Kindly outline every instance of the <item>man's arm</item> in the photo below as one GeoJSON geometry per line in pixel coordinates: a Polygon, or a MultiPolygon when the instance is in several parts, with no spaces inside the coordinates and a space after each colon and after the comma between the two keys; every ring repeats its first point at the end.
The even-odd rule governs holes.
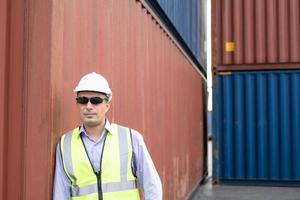
{"type": "Polygon", "coordinates": [[[56,159],[55,172],[53,188],[53,200],[70,200],[71,198],[70,189],[71,191],[71,186],[69,181],[64,171],[62,161],[59,144],[58,143],[56,150],[56,159]]]}
{"type": "Polygon", "coordinates": [[[132,130],[132,136],[133,150],[134,154],[133,157],[133,163],[137,177],[138,182],[143,192],[145,199],[146,200],[162,200],[163,193],[161,180],[156,169],[149,153],[143,139],[142,135],[137,132],[138,131],[132,130]]]}

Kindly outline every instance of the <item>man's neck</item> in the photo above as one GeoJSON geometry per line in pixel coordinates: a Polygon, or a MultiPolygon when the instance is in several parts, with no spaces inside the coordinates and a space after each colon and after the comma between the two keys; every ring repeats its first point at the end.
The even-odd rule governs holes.
{"type": "Polygon", "coordinates": [[[86,132],[89,136],[89,137],[95,141],[98,141],[100,138],[104,129],[105,123],[104,124],[94,127],[89,127],[85,126],[85,130],[86,132]]]}

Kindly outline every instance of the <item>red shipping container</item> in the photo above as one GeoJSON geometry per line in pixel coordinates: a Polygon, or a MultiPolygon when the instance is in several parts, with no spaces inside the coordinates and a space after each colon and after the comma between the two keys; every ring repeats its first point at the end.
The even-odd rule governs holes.
{"type": "Polygon", "coordinates": [[[55,146],[62,133],[78,125],[78,120],[73,90],[81,76],[93,70],[107,77],[114,93],[109,119],[136,129],[142,132],[149,150],[156,165],[164,185],[164,199],[185,199],[206,175],[205,150],[206,139],[205,134],[205,82],[193,63],[189,60],[173,38],[148,7],[144,1],[127,0],[121,1],[62,1],[58,0],[34,1],[7,0],[0,3],[0,24],[1,29],[0,38],[0,73],[1,78],[0,103],[0,199],[19,199],[30,200],[51,199],[55,151],[55,146]]]}
{"type": "MultiPolygon", "coordinates": [[[[232,69],[252,69],[259,65],[260,68],[269,69],[280,68],[275,64],[292,63],[300,64],[300,2],[297,0],[214,0],[212,3],[213,12],[212,17],[213,39],[213,66],[223,65],[222,70],[226,69],[226,65],[232,69]]],[[[286,68],[295,68],[297,65],[287,65],[286,68]]]]}

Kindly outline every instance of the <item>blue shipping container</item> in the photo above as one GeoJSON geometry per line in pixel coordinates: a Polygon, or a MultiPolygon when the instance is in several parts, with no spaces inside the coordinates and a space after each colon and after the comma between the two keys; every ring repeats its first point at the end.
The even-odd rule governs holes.
{"type": "Polygon", "coordinates": [[[213,137],[214,148],[213,171],[213,178],[216,183],[224,184],[277,185],[300,185],[300,70],[293,71],[268,71],[246,72],[233,72],[218,76],[215,81],[214,92],[214,97],[213,122],[214,126],[213,137]]]}
{"type": "Polygon", "coordinates": [[[206,29],[206,0],[191,0],[187,1],[183,0],[157,0],[157,1],[175,27],[189,47],[202,66],[206,66],[206,49],[205,45],[206,29]]]}

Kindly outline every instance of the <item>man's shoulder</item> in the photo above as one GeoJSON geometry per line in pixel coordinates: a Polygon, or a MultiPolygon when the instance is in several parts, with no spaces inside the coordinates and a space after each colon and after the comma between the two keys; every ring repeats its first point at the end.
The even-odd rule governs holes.
{"type": "Polygon", "coordinates": [[[129,127],[127,127],[127,126],[116,123],[114,123],[114,122],[110,124],[112,127],[115,126],[120,128],[129,129],[129,127]]]}
{"type": "Polygon", "coordinates": [[[141,138],[142,136],[142,134],[140,132],[133,128],[131,128],[127,126],[122,125],[115,123],[110,124],[113,125],[120,127],[121,128],[122,128],[130,130],[131,133],[133,137],[137,138],[141,138]]]}
{"type": "Polygon", "coordinates": [[[65,132],[62,132],[64,133],[60,136],[62,137],[67,135],[71,135],[76,132],[79,132],[80,131],[80,127],[76,127],[74,128],[69,130],[65,132]]]}

